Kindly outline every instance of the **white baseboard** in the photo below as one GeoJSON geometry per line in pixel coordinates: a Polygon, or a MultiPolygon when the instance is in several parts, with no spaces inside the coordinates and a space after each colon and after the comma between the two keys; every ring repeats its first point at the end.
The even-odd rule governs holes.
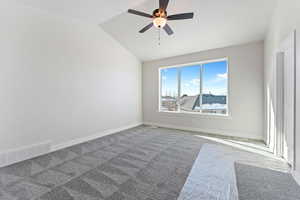
{"type": "Polygon", "coordinates": [[[48,141],[47,142],[26,146],[19,148],[13,149],[3,152],[0,153],[0,167],[8,166],[9,165],[19,162],[36,157],[44,154],[49,153],[50,149],[51,143],[52,142],[48,141]]]}
{"type": "Polygon", "coordinates": [[[63,143],[55,145],[51,145],[51,141],[48,141],[43,143],[35,144],[23,147],[10,150],[4,152],[0,152],[0,167],[3,167],[29,159],[49,153],[58,150],[78,144],[86,142],[95,139],[122,131],[128,129],[136,127],[143,124],[144,123],[138,123],[114,129],[109,129],[89,136],[76,139],[63,143]]]}
{"type": "Polygon", "coordinates": [[[299,186],[300,184],[300,172],[294,171],[293,170],[292,174],[294,178],[298,184],[299,186]]]}
{"type": "Polygon", "coordinates": [[[247,133],[247,134],[245,137],[245,132],[241,133],[243,132],[232,131],[216,129],[206,129],[190,127],[180,126],[165,124],[158,123],[152,122],[144,122],[145,125],[156,126],[166,128],[182,130],[197,132],[200,132],[208,134],[223,136],[232,137],[243,139],[246,139],[264,141],[262,137],[263,136],[257,136],[257,134],[253,134],[247,133]]]}
{"type": "Polygon", "coordinates": [[[113,129],[108,129],[97,133],[86,137],[79,138],[66,142],[60,144],[54,145],[51,146],[51,152],[66,148],[75,145],[80,144],[86,142],[103,137],[109,135],[125,130],[139,126],[143,124],[142,122],[138,123],[137,123],[122,127],[113,129]]]}

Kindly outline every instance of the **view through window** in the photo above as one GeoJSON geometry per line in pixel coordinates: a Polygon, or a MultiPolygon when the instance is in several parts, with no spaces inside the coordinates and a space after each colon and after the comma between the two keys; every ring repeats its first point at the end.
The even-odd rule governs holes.
{"type": "Polygon", "coordinates": [[[179,112],[191,112],[196,113],[217,114],[224,115],[228,114],[228,64],[227,59],[221,59],[223,60],[202,62],[197,64],[167,68],[161,68],[160,71],[161,91],[160,95],[160,111],[179,112]]]}

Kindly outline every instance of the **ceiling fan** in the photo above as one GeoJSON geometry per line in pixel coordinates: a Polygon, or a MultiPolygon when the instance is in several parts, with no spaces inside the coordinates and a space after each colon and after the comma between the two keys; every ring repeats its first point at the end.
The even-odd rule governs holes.
{"type": "Polygon", "coordinates": [[[150,24],[146,26],[138,32],[142,33],[146,32],[148,30],[152,27],[154,26],[160,29],[161,28],[163,28],[166,32],[168,35],[172,35],[174,33],[170,26],[167,23],[168,20],[180,20],[191,19],[194,17],[194,13],[184,13],[172,15],[168,16],[167,11],[166,11],[169,1],[170,0],[159,0],[159,8],[154,10],[152,15],[139,11],[131,9],[128,10],[128,13],[137,15],[145,17],[150,18],[153,20],[150,24]]]}

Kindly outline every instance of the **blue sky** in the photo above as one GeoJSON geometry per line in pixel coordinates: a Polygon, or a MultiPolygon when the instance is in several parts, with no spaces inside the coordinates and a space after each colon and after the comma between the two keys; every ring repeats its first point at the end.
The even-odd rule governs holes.
{"type": "MultiPolygon", "coordinates": [[[[211,93],[217,95],[227,95],[227,61],[219,61],[221,62],[209,63],[203,65],[203,93],[207,94],[211,93]]],[[[190,95],[195,95],[199,94],[200,88],[200,65],[194,65],[190,66],[181,68],[181,95],[185,94],[190,95]]],[[[177,68],[169,68],[161,70],[162,86],[162,95],[166,95],[177,96],[177,68]]]]}

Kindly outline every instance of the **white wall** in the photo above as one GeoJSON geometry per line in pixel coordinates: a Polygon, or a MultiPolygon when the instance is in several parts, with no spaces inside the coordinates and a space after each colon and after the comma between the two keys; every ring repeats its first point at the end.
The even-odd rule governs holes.
{"type": "Polygon", "coordinates": [[[203,131],[225,135],[257,139],[263,139],[263,89],[264,49],[263,42],[257,42],[255,43],[212,50],[181,56],[144,63],[143,66],[143,121],[148,124],[164,125],[169,127],[186,128],[193,130],[203,131]],[[158,113],[158,98],[159,82],[158,71],[159,67],[173,65],[182,64],[210,59],[224,58],[228,56],[229,62],[229,83],[230,91],[229,102],[231,117],[226,119],[219,117],[209,117],[193,114],[158,113]]]}
{"type": "MultiPolygon", "coordinates": [[[[287,37],[293,30],[297,30],[297,41],[296,72],[296,135],[296,169],[300,175],[300,61],[300,53],[299,49],[300,45],[300,0],[278,0],[277,6],[265,41],[265,90],[266,96],[269,96],[271,98],[266,99],[266,104],[272,105],[273,95],[270,91],[272,91],[273,86],[272,79],[272,75],[274,68],[273,55],[275,51],[278,47],[281,41],[287,37]]],[[[267,130],[273,127],[272,120],[272,110],[268,108],[267,113],[270,113],[266,117],[269,123],[266,129],[267,130]]]]}
{"type": "Polygon", "coordinates": [[[137,124],[141,122],[141,64],[136,58],[96,25],[90,25],[64,18],[56,17],[48,13],[28,7],[7,2],[0,5],[0,50],[1,54],[0,65],[1,70],[0,77],[0,152],[47,141],[51,141],[53,145],[63,144],[72,140],[88,136],[109,129],[113,129],[137,124]]]}

